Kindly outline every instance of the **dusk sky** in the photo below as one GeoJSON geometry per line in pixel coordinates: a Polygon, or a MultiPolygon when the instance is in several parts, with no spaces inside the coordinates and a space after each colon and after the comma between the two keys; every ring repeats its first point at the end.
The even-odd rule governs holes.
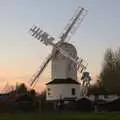
{"type": "MultiPolygon", "coordinates": [[[[62,31],[63,31],[66,24],[69,23],[69,19],[73,16],[74,12],[78,6],[81,6],[88,10],[88,15],[87,15],[77,31],[72,37],[69,42],[73,44],[76,48],[80,57],[87,60],[88,64],[87,72],[88,70],[94,79],[99,75],[101,68],[105,51],[108,48],[115,48],[119,47],[120,43],[120,0],[34,0],[0,0],[0,87],[2,90],[7,83],[12,85],[18,83],[23,82],[27,83],[27,82],[31,77],[33,73],[37,70],[49,53],[51,53],[52,47],[49,46],[47,47],[38,41],[31,37],[28,31],[30,27],[34,24],[39,26],[45,31],[57,39],[62,31]]],[[[44,82],[50,80],[50,63],[47,68],[41,76],[39,84],[37,86],[41,89],[44,82]]]]}

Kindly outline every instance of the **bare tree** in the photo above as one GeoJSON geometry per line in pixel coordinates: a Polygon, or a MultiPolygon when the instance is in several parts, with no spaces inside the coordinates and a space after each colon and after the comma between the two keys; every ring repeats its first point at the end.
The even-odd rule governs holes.
{"type": "Polygon", "coordinates": [[[113,50],[109,48],[108,50],[107,48],[107,50],[104,57],[104,62],[102,68],[101,75],[100,73],[100,78],[102,81],[104,88],[108,89],[108,90],[116,92],[120,92],[120,48],[115,51],[113,51],[113,50]]]}

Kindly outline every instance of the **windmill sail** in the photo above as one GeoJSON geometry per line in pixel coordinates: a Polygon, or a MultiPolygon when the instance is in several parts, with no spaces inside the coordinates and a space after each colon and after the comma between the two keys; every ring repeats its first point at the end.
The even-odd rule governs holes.
{"type": "Polygon", "coordinates": [[[46,59],[45,61],[37,72],[37,73],[34,74],[30,82],[31,82],[30,85],[31,86],[36,82],[38,81],[39,77],[44,70],[46,66],[47,66],[49,62],[52,58],[53,54],[50,54],[46,59]]]}
{"type": "MultiPolygon", "coordinates": [[[[56,50],[57,52],[57,50],[63,55],[71,60],[75,63],[77,64],[77,69],[80,69],[81,67],[81,72],[86,69],[86,66],[83,65],[81,60],[80,58],[78,62],[77,58],[74,58],[70,55],[58,45],[61,45],[67,38],[67,37],[71,36],[76,31],[78,27],[78,23],[80,24],[83,20],[83,18],[87,15],[82,13],[87,10],[83,9],[85,8],[81,8],[79,7],[78,11],[77,11],[75,16],[73,16],[71,21],[67,26],[65,30],[62,35],[61,34],[60,40],[57,44],[52,41],[56,40],[47,33],[43,31],[38,27],[37,26],[33,26],[30,30],[30,33],[31,31],[33,37],[38,40],[42,42],[43,44],[48,45],[52,45],[56,50]]],[[[47,58],[46,61],[45,61],[37,72],[37,73],[34,74],[30,84],[31,86],[36,82],[38,81],[39,77],[44,70],[47,65],[54,55],[57,54],[56,52],[55,53],[51,53],[47,58]]]]}
{"type": "Polygon", "coordinates": [[[63,33],[60,38],[62,43],[63,42],[65,41],[67,37],[71,37],[71,35],[73,35],[76,31],[80,24],[83,20],[84,18],[87,14],[87,12],[84,8],[78,7],[78,9],[77,9],[75,14],[71,19],[69,24],[67,24],[66,28],[65,26],[65,31],[63,33]]]}

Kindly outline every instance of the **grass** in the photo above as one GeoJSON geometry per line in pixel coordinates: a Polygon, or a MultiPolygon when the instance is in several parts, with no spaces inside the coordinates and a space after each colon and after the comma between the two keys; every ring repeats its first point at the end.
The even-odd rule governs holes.
{"type": "Polygon", "coordinates": [[[32,114],[28,113],[30,114],[0,114],[0,120],[120,120],[120,114],[118,113],[57,113],[47,114],[49,113],[45,114],[37,114],[33,113],[35,114],[31,113],[32,114]]]}

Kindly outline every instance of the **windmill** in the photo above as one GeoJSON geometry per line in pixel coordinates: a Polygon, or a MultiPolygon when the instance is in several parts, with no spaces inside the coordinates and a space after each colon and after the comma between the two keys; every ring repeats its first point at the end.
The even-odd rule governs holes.
{"type": "MultiPolygon", "coordinates": [[[[66,26],[64,31],[60,37],[58,42],[56,44],[55,42],[55,38],[51,36],[47,33],[45,32],[39,27],[35,25],[34,25],[30,28],[30,32],[33,37],[41,42],[47,46],[49,45],[53,46],[53,49],[51,54],[46,58],[44,62],[36,73],[35,73],[30,81],[30,86],[34,86],[37,82],[38,81],[41,74],[45,69],[47,65],[51,60],[52,62],[52,82],[51,80],[48,84],[47,82],[47,99],[50,100],[56,100],[61,98],[64,96],[63,93],[63,88],[71,88],[74,95],[75,91],[75,88],[77,87],[78,90],[76,91],[80,91],[79,84],[79,83],[77,80],[77,71],[79,71],[81,73],[86,70],[87,64],[85,66],[83,63],[84,60],[81,58],[77,56],[77,52],[75,47],[71,44],[67,42],[67,38],[70,38],[75,32],[80,24],[83,20],[86,15],[87,15],[87,11],[83,8],[79,7],[76,11],[75,14],[70,21],[70,23],[66,26]],[[58,83],[57,86],[54,86],[54,83],[58,83]],[[70,83],[70,87],[68,84],[70,83]],[[77,85],[78,86],[75,86],[73,85],[77,85]],[[71,86],[72,83],[73,86],[72,86],[71,86]],[[67,87],[66,85],[67,82],[67,87]],[[62,83],[62,87],[61,85],[62,83]],[[57,98],[56,96],[57,94],[57,98]],[[63,84],[64,83],[66,84],[63,84]]],[[[69,96],[67,94],[69,93],[66,93],[67,97],[66,95],[64,98],[71,97],[69,96]]]]}

